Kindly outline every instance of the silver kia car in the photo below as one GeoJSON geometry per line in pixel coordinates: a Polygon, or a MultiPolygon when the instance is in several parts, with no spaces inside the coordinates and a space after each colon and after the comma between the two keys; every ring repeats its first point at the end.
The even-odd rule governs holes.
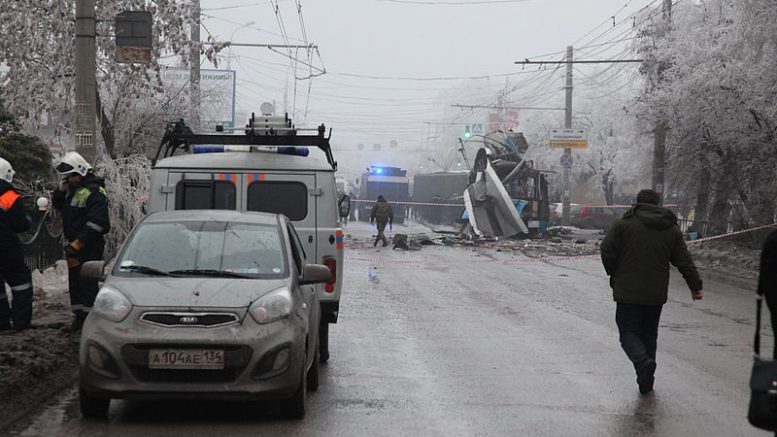
{"type": "Polygon", "coordinates": [[[317,390],[319,357],[318,332],[320,309],[317,285],[330,280],[331,273],[327,266],[306,263],[306,255],[293,227],[285,216],[274,214],[210,210],[204,211],[187,210],[151,214],[139,223],[128,238],[110,271],[104,273],[103,262],[88,262],[82,268],[82,276],[104,281],[90,314],[83,327],[80,349],[80,406],[84,417],[105,417],[112,398],[279,399],[285,416],[299,418],[305,415],[306,390],[317,390]]]}

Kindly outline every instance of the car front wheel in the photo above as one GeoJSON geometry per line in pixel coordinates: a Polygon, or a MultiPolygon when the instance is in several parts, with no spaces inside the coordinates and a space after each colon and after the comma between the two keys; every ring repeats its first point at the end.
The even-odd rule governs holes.
{"type": "Polygon", "coordinates": [[[80,389],[79,396],[80,409],[84,418],[106,418],[110,403],[110,398],[101,398],[90,396],[82,389],[80,389]]]}
{"type": "Polygon", "coordinates": [[[286,418],[293,419],[301,419],[305,417],[306,409],[307,376],[303,365],[303,371],[300,380],[298,389],[291,398],[283,400],[281,404],[282,413],[286,418]]]}
{"type": "Polygon", "coordinates": [[[314,391],[318,390],[319,386],[319,372],[320,350],[319,346],[317,344],[314,357],[310,368],[307,374],[307,389],[310,391],[314,391]]]}

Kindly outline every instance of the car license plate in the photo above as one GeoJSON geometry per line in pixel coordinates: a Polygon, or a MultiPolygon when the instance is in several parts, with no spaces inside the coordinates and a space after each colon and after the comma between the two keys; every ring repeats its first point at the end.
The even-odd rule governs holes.
{"type": "Polygon", "coordinates": [[[185,349],[149,349],[149,369],[224,369],[224,350],[185,349]]]}

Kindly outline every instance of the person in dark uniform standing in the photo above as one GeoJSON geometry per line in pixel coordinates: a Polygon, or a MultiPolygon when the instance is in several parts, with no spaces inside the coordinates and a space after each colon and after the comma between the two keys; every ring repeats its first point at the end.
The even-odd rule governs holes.
{"type": "Polygon", "coordinates": [[[62,213],[64,235],[68,242],[65,250],[68,267],[68,277],[71,307],[74,314],[73,331],[79,330],[91,309],[98,291],[97,280],[80,278],[81,265],[87,261],[102,260],[105,242],[103,237],[110,229],[108,202],[103,179],[93,174],[91,165],[77,152],[69,152],[56,167],[57,172],[64,177],[59,188],[53,195],[51,204],[62,213]]]}
{"type": "Polygon", "coordinates": [[[7,160],[0,158],[0,331],[6,331],[12,328],[17,331],[21,331],[30,327],[32,316],[33,291],[31,273],[25,262],[23,248],[17,234],[29,230],[32,224],[29,216],[24,209],[20,195],[15,191],[12,182],[15,173],[11,165],[7,160]],[[6,293],[6,281],[10,287],[13,301],[11,306],[6,293]]]}
{"type": "Polygon", "coordinates": [[[381,241],[384,248],[389,244],[384,232],[387,224],[392,225],[394,216],[393,215],[393,210],[391,206],[382,195],[379,195],[376,203],[371,210],[370,219],[370,223],[377,222],[377,229],[378,233],[374,242],[374,246],[377,246],[378,242],[381,241]]]}

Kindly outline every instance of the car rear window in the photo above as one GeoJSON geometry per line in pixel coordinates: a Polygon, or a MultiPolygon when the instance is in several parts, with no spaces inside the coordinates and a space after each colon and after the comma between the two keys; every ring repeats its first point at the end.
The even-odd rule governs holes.
{"type": "Polygon", "coordinates": [[[291,221],[298,221],[302,220],[307,216],[308,208],[308,190],[306,184],[299,182],[277,181],[255,181],[250,184],[248,188],[247,201],[247,210],[261,212],[278,213],[286,215],[291,221]]]}
{"type": "Polygon", "coordinates": [[[176,187],[176,210],[207,209],[215,209],[236,210],[236,189],[233,183],[226,181],[190,180],[183,180],[178,183],[176,187]]]}

